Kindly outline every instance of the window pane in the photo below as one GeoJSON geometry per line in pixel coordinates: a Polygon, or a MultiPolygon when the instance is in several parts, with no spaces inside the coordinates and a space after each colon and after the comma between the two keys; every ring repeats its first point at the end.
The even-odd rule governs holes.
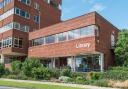
{"type": "Polygon", "coordinates": [[[46,37],[45,42],[46,40],[46,44],[50,43],[54,43],[55,41],[55,35],[50,36],[46,37]]]}
{"type": "Polygon", "coordinates": [[[80,38],[80,30],[78,29],[76,30],[74,30],[74,38],[80,38]]]}
{"type": "Polygon", "coordinates": [[[58,34],[58,41],[65,41],[66,40],[66,36],[67,32],[62,33],[58,34]]]}
{"type": "Polygon", "coordinates": [[[68,34],[68,40],[74,39],[74,36],[73,31],[69,31],[68,34]]]}

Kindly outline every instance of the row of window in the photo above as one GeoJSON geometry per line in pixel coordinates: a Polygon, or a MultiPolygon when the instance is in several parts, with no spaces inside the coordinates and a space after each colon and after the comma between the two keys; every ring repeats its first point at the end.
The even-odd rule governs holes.
{"type": "Polygon", "coordinates": [[[2,33],[9,30],[14,29],[19,30],[25,32],[29,32],[29,26],[20,24],[21,23],[14,22],[10,22],[12,23],[7,24],[4,26],[0,28],[0,33],[2,33]]]}
{"type": "Polygon", "coordinates": [[[12,2],[14,0],[2,0],[4,1],[0,2],[0,9],[4,7],[8,4],[12,2]]]}
{"type": "Polygon", "coordinates": [[[30,5],[31,4],[31,0],[17,0],[27,5],[30,5]]]}
{"type": "MultiPolygon", "coordinates": [[[[14,14],[18,15],[27,19],[30,19],[30,14],[27,12],[23,10],[16,7],[14,8],[13,8],[9,10],[1,15],[0,16],[0,21],[1,21],[13,14],[14,14]]],[[[33,21],[37,23],[41,22],[40,21],[40,16],[36,16],[36,14],[33,18],[33,21]]]]}
{"type": "Polygon", "coordinates": [[[23,41],[22,43],[23,39],[22,38],[10,37],[7,38],[0,41],[0,48],[6,48],[11,47],[22,48],[23,41]]]}
{"type": "Polygon", "coordinates": [[[27,12],[19,8],[15,7],[15,14],[23,17],[27,19],[30,19],[30,14],[27,12]]]}
{"type": "Polygon", "coordinates": [[[65,41],[76,39],[77,39],[88,36],[94,36],[95,34],[95,30],[99,28],[98,27],[94,25],[90,25],[92,26],[89,26],[82,28],[77,29],[65,32],[53,35],[45,37],[43,37],[35,39],[32,40],[32,46],[34,46],[46,44],[55,43],[65,41]]]}

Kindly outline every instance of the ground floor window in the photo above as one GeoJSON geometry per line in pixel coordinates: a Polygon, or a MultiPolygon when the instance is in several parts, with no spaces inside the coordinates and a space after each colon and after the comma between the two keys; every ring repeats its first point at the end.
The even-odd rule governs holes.
{"type": "Polygon", "coordinates": [[[76,67],[76,71],[80,71],[84,72],[94,70],[92,71],[96,71],[100,70],[100,59],[99,61],[100,55],[87,55],[85,56],[79,56],[75,58],[76,63],[75,61],[76,64],[75,69],[76,67]]]}
{"type": "Polygon", "coordinates": [[[42,60],[43,65],[46,67],[51,67],[49,68],[55,67],[59,69],[61,69],[65,67],[66,66],[70,66],[72,70],[72,71],[83,72],[96,71],[100,71],[101,69],[101,59],[100,54],[93,54],[89,55],[82,55],[71,57],[61,57],[48,59],[42,60]]]}

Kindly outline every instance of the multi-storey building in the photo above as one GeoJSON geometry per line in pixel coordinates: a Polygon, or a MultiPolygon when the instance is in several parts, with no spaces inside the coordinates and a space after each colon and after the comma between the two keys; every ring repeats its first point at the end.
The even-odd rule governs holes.
{"type": "Polygon", "coordinates": [[[22,59],[27,56],[28,52],[28,47],[29,43],[28,38],[28,33],[32,31],[38,30],[41,28],[43,28],[56,23],[60,22],[61,10],[60,11],[61,4],[61,0],[0,0],[0,51],[1,57],[5,63],[7,63],[11,61],[11,59],[14,59],[18,57],[18,59],[22,59]]]}
{"type": "Polygon", "coordinates": [[[0,28],[1,50],[1,62],[3,62],[7,65],[11,60],[12,59],[24,60],[25,57],[35,57],[39,58],[44,65],[45,66],[53,68],[53,67],[62,68],[65,66],[70,66],[73,71],[85,71],[96,70],[94,71],[100,70],[102,71],[110,66],[114,64],[114,52],[113,52],[115,45],[115,41],[116,41],[119,30],[108,21],[96,12],[89,13],[85,15],[65,21],[61,22],[60,18],[61,14],[60,6],[61,8],[61,0],[14,0],[16,1],[10,0],[5,0],[3,1],[1,0],[0,11],[1,15],[0,20],[0,24],[1,28],[0,28]]]}

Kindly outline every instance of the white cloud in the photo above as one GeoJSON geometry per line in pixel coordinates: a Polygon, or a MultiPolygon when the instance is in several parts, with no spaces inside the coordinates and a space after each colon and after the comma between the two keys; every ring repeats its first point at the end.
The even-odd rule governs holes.
{"type": "Polygon", "coordinates": [[[82,0],[83,3],[93,4],[95,1],[96,0],[82,0]]]}
{"type": "Polygon", "coordinates": [[[106,9],[106,5],[105,7],[102,3],[97,3],[95,4],[94,4],[92,8],[91,7],[90,11],[104,11],[102,10],[106,9]]]}

